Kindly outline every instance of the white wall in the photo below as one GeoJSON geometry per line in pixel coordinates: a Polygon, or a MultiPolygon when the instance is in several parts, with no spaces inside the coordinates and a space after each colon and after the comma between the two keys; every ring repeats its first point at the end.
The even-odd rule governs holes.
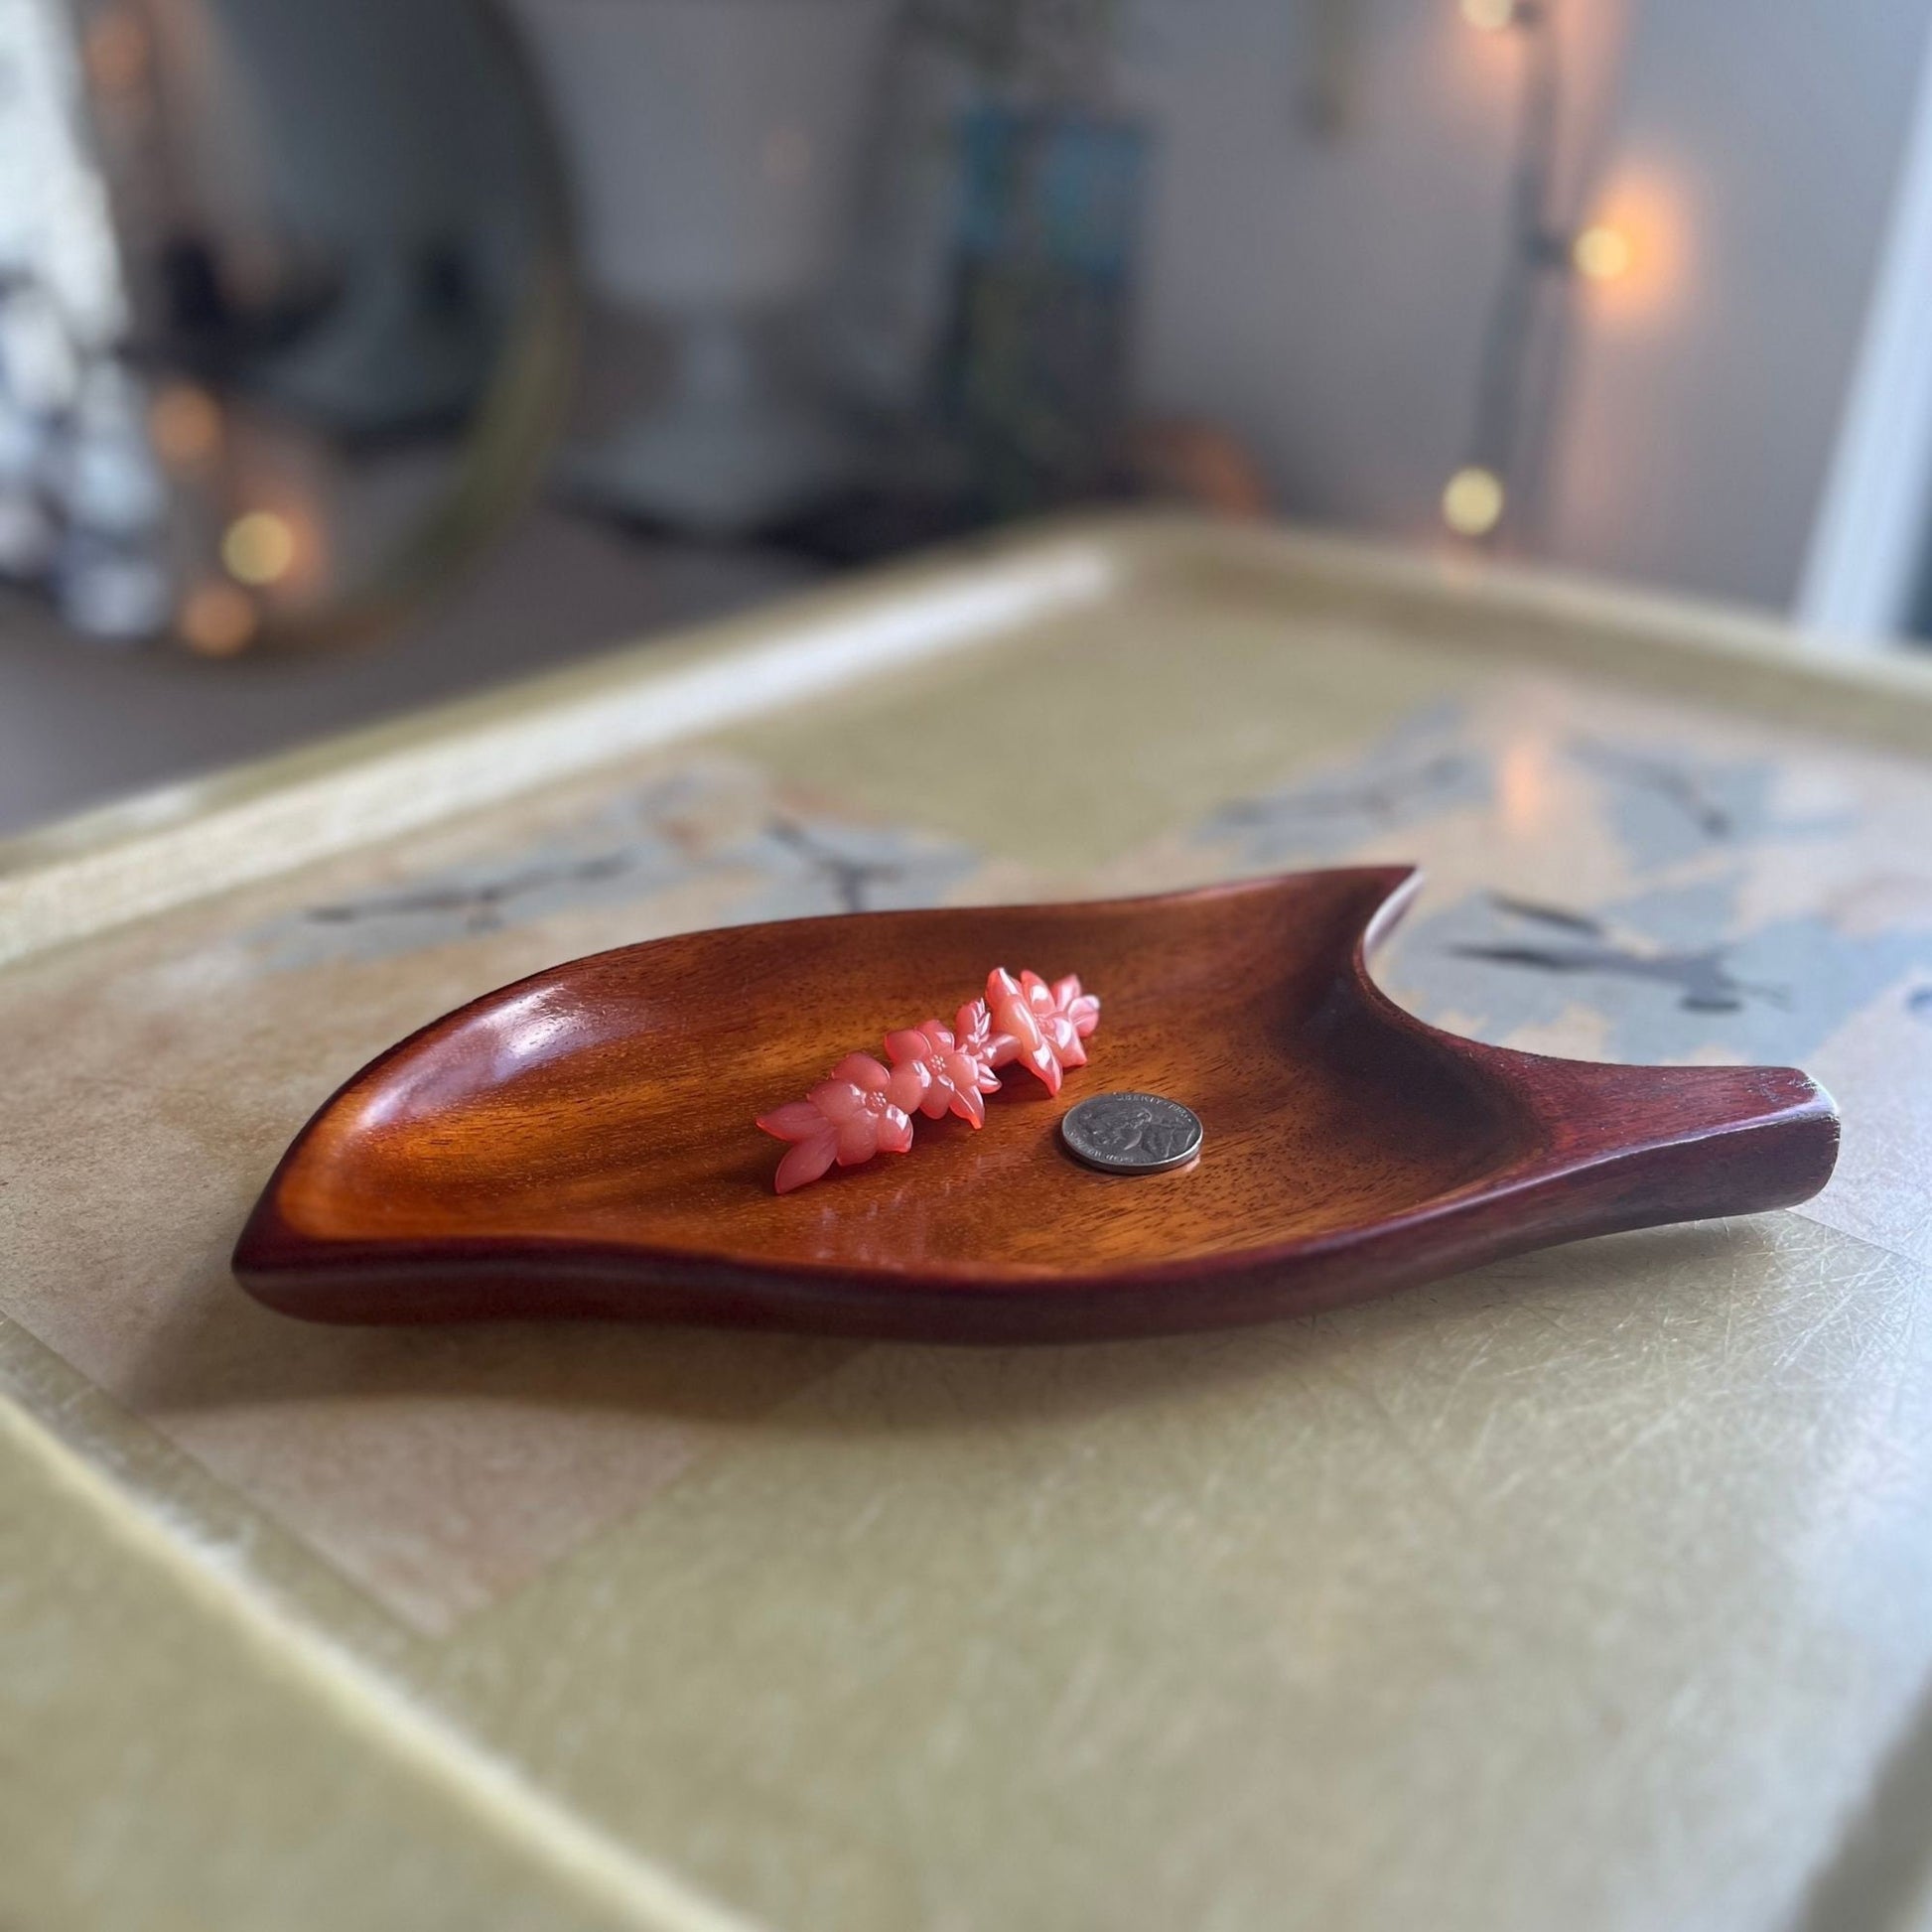
{"type": "MultiPolygon", "coordinates": [[[[1888,200],[1909,120],[1932,0],[1560,0],[1574,90],[1569,172],[1631,210],[1643,253],[1627,285],[1576,289],[1544,486],[1527,505],[1517,542],[1555,561],[1783,607],[1796,589],[1864,321],[1888,200]]],[[[1441,483],[1463,457],[1484,314],[1501,248],[1516,49],[1467,27],[1452,0],[1357,0],[1353,129],[1324,142],[1296,111],[1307,46],[1303,8],[1270,0],[1194,0],[1163,13],[1137,36],[1132,90],[1163,127],[1139,345],[1140,386],[1150,407],[1219,416],[1253,441],[1292,514],[1399,534],[1431,532],[1441,483]]]]}
{"type": "Polygon", "coordinates": [[[1927,630],[1928,539],[1932,537],[1932,328],[1928,316],[1928,292],[1932,292],[1932,54],[1921,69],[1913,125],[1894,193],[1878,277],[1797,601],[1797,618],[1848,650],[1906,629],[1927,630]]]}

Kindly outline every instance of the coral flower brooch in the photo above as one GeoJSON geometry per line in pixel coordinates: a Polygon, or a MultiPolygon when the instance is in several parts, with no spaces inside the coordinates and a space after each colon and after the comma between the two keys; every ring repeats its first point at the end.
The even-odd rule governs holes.
{"type": "Polygon", "coordinates": [[[757,1126],[789,1145],[773,1176],[776,1192],[784,1193],[822,1177],[834,1166],[856,1166],[882,1153],[904,1154],[912,1148],[914,1115],[937,1121],[950,1112],[976,1130],[986,1123],[985,1095],[1000,1089],[1000,1067],[1022,1064],[1057,1095],[1065,1068],[1086,1064],[1084,1041],[1098,1026],[1100,1003],[1072,974],[1050,984],[1030,970],[1016,978],[1002,967],[988,976],[985,996],[959,1008],[950,1029],[936,1018],[884,1036],[890,1065],[863,1051],[848,1054],[802,1099],[758,1117],[757,1126]]]}

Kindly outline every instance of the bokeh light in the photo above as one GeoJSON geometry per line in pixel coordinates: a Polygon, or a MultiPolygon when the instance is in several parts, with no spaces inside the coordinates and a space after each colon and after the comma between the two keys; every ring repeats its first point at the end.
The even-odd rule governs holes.
{"type": "Polygon", "coordinates": [[[222,433],[220,408],[206,391],[189,382],[170,382],[159,389],[150,403],[148,418],[149,435],[156,453],[169,466],[184,470],[206,461],[216,451],[222,433]]]}
{"type": "Polygon", "coordinates": [[[144,82],[149,68],[150,46],[146,24],[128,7],[113,7],[97,15],[87,26],[82,41],[82,64],[88,81],[97,92],[111,96],[129,93],[144,82]]]}
{"type": "Polygon", "coordinates": [[[1487,535],[1497,526],[1503,514],[1506,498],[1503,483],[1493,471],[1481,466],[1468,466],[1457,471],[1445,486],[1441,504],[1444,521],[1454,534],[1471,538],[1487,535]]]}
{"type": "Polygon", "coordinates": [[[275,583],[287,574],[297,554],[295,536],[287,519],[272,511],[259,508],[240,515],[229,524],[221,540],[221,559],[229,574],[242,584],[259,587],[275,583]]]}
{"type": "Polygon", "coordinates": [[[1461,0],[1461,14],[1468,24],[1484,32],[1495,33],[1505,31],[1516,23],[1517,0],[1461,0]]]}
{"type": "Polygon", "coordinates": [[[1593,281],[1604,282],[1620,279],[1630,271],[1635,257],[1634,244],[1628,232],[1619,226],[1604,221],[1586,226],[1574,238],[1571,251],[1573,263],[1579,273],[1593,281]]]}
{"type": "Polygon", "coordinates": [[[211,583],[195,588],[185,599],[176,618],[182,640],[198,654],[216,658],[235,655],[247,647],[258,630],[258,618],[252,599],[231,584],[211,583]]]}

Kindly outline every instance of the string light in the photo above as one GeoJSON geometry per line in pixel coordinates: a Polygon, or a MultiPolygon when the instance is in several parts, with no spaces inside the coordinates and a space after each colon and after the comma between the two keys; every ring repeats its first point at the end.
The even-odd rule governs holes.
{"type": "Polygon", "coordinates": [[[231,657],[247,647],[255,635],[258,620],[252,600],[233,586],[216,582],[201,585],[187,595],[176,617],[181,637],[196,653],[211,657],[231,657]]]}
{"type": "Polygon", "coordinates": [[[1445,523],[1454,534],[1471,539],[1488,535],[1498,526],[1506,506],[1506,491],[1502,481],[1490,468],[1472,464],[1457,471],[1445,486],[1442,498],[1442,512],[1445,523]]]}
{"type": "Polygon", "coordinates": [[[1604,282],[1617,280],[1629,272],[1634,258],[1634,247],[1628,234],[1619,227],[1601,222],[1585,227],[1573,239],[1570,252],[1572,263],[1579,273],[1593,281],[1604,282]]]}
{"type": "Polygon", "coordinates": [[[241,514],[229,524],[222,537],[220,549],[222,561],[229,574],[240,583],[257,587],[271,585],[286,575],[295,558],[296,544],[293,530],[286,519],[270,510],[258,509],[241,514]]]}
{"type": "Polygon", "coordinates": [[[1509,192],[1510,243],[1485,326],[1474,411],[1465,461],[1446,484],[1440,505],[1444,522],[1457,537],[1485,541],[1498,531],[1509,505],[1508,481],[1523,452],[1535,442],[1549,404],[1550,371],[1535,383],[1530,362],[1546,286],[1553,276],[1607,283],[1627,275],[1635,263],[1635,246],[1626,227],[1603,219],[1581,225],[1563,217],[1556,204],[1562,98],[1561,45],[1549,0],[1458,0],[1463,20],[1487,34],[1510,30],[1521,55],[1520,84],[1509,192]]]}

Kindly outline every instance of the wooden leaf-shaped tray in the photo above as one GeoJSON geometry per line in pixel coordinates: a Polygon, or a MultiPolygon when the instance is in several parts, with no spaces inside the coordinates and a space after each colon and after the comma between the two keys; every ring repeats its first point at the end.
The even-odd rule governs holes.
{"type": "Polygon", "coordinates": [[[1394,1006],[1367,977],[1365,955],[1417,883],[1407,867],[1303,873],[1181,895],[1104,902],[865,914],[707,930],[569,962],[474,1002],[403,1041],[352,1078],[311,1121],[284,1156],[239,1240],[233,1267],[254,1296],[285,1312],[332,1321],[416,1321],[504,1316],[617,1316],[935,1338],[1037,1339],[1137,1334],[1256,1320],[1364,1299],[1508,1254],[1597,1233],[1790,1204],[1813,1195],[1832,1173],[1840,1127],[1829,1096],[1797,1069],[1599,1066],[1493,1048],[1436,1031],[1394,1006]],[[916,1146],[779,1198],[770,1187],[779,1146],[754,1130],[754,1116],[803,1092],[843,1053],[972,996],[994,964],[1080,975],[1105,1001],[1100,1032],[1057,1099],[1012,1070],[983,1130],[921,1121],[916,1146]],[[1205,1123],[1204,1156],[1190,1169],[1137,1179],[1088,1171],[1062,1152],[1056,1122],[1083,1094],[1148,1089],[1186,1102],[1205,1123]]]}

